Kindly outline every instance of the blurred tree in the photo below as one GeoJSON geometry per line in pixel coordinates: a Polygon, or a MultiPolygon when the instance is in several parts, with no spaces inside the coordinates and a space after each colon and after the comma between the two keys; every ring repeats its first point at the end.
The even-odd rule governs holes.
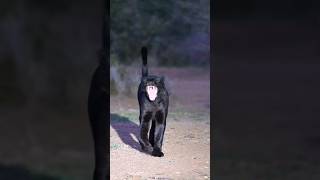
{"type": "Polygon", "coordinates": [[[111,0],[111,53],[115,55],[121,63],[130,63],[138,58],[141,46],[146,45],[152,49],[151,54],[157,57],[160,64],[171,65],[179,65],[191,63],[194,64],[199,64],[200,59],[192,57],[196,54],[208,54],[200,57],[206,60],[200,61],[208,63],[209,57],[209,0],[199,0],[195,1],[181,0],[171,0],[155,1],[149,0],[139,1],[135,0],[129,1],[115,0],[111,0]],[[200,43],[201,49],[193,46],[200,43]],[[192,39],[194,44],[190,44],[190,39],[192,39]],[[203,37],[208,39],[203,41],[203,37]],[[185,53],[187,49],[189,52],[185,53]]]}

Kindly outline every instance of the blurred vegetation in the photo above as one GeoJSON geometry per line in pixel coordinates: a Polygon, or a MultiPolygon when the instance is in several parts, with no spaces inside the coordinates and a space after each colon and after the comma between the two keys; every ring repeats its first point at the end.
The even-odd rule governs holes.
{"type": "Polygon", "coordinates": [[[209,0],[188,1],[186,0],[171,0],[155,1],[149,0],[139,1],[135,0],[129,1],[115,0],[111,0],[111,26],[110,30],[111,42],[111,57],[110,80],[110,93],[113,95],[135,95],[139,81],[140,74],[135,74],[138,72],[129,71],[125,66],[139,63],[139,69],[141,62],[140,50],[142,46],[147,46],[149,50],[149,65],[172,66],[203,66],[209,64],[209,31],[210,33],[209,24],[210,19],[209,6],[209,0]]]}
{"type": "Polygon", "coordinates": [[[209,23],[210,19],[209,6],[209,0],[199,0],[195,1],[179,0],[169,0],[157,1],[149,0],[139,1],[135,0],[129,1],[115,0],[111,0],[111,54],[122,64],[130,64],[135,61],[140,61],[140,48],[145,45],[149,48],[149,56],[156,57],[156,62],[160,65],[174,66],[195,65],[205,65],[209,63],[209,23]]]}
{"type": "Polygon", "coordinates": [[[110,94],[113,95],[124,95],[131,96],[136,94],[139,82],[139,76],[135,75],[133,71],[129,71],[129,70],[126,66],[120,65],[114,65],[110,67],[110,94]]]}

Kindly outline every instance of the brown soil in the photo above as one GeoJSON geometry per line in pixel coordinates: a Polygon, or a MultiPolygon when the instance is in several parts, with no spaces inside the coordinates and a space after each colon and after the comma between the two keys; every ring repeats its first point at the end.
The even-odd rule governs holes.
{"type": "MultiPolygon", "coordinates": [[[[170,122],[167,126],[163,148],[165,156],[160,158],[151,156],[140,151],[140,148],[136,136],[133,135],[134,143],[128,145],[123,142],[115,130],[111,127],[111,169],[111,179],[206,179],[210,178],[209,167],[210,152],[209,148],[210,144],[209,131],[210,131],[208,123],[201,122],[197,123],[191,122],[170,122]]],[[[119,123],[119,126],[123,126],[123,128],[130,132],[137,131],[136,126],[131,126],[124,123],[119,123]]]]}
{"type": "Polygon", "coordinates": [[[164,140],[163,151],[165,156],[160,158],[151,156],[142,152],[139,144],[137,140],[138,122],[138,106],[137,101],[134,97],[130,98],[118,97],[111,97],[111,110],[110,151],[111,179],[133,179],[137,180],[148,179],[210,179],[210,118],[209,114],[210,108],[209,97],[210,93],[209,89],[210,85],[209,76],[209,71],[194,68],[186,69],[152,69],[153,74],[165,74],[166,78],[170,83],[171,98],[166,130],[164,140]]]}

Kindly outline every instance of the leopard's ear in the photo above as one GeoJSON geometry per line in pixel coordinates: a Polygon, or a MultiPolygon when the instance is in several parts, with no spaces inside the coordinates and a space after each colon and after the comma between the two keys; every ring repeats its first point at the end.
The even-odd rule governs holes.
{"type": "Polygon", "coordinates": [[[161,77],[157,76],[155,79],[156,84],[157,83],[161,83],[161,77]]]}
{"type": "Polygon", "coordinates": [[[142,76],[141,81],[144,85],[145,84],[147,83],[147,78],[143,77],[142,76]]]}
{"type": "Polygon", "coordinates": [[[164,83],[165,79],[165,77],[163,76],[160,77],[160,82],[164,83]]]}
{"type": "Polygon", "coordinates": [[[165,78],[162,76],[156,78],[156,83],[162,85],[160,86],[164,86],[164,82],[165,78]]]}

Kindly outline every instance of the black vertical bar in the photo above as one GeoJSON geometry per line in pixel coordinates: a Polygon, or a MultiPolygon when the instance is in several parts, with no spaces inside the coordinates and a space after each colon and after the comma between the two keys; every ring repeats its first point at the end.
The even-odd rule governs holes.
{"type": "Polygon", "coordinates": [[[88,100],[88,112],[93,136],[94,144],[94,149],[95,163],[93,179],[96,180],[110,180],[110,128],[110,103],[109,82],[110,70],[109,66],[110,64],[109,60],[110,46],[109,25],[110,21],[110,0],[103,0],[101,3],[101,8],[103,8],[101,14],[102,26],[101,47],[99,55],[99,65],[96,69],[92,77],[88,100]]]}
{"type": "Polygon", "coordinates": [[[107,167],[107,179],[110,179],[110,94],[109,90],[110,78],[109,79],[110,73],[110,0],[105,0],[106,5],[104,6],[106,7],[105,14],[105,19],[103,28],[105,36],[103,39],[104,39],[104,46],[106,54],[106,59],[107,63],[106,70],[108,77],[107,81],[108,87],[107,91],[109,92],[106,99],[107,99],[107,108],[108,106],[107,113],[107,120],[106,118],[107,124],[107,128],[106,126],[107,132],[107,161],[106,159],[107,167]]]}
{"type": "Polygon", "coordinates": [[[102,44],[100,64],[104,65],[106,69],[107,72],[109,72],[109,68],[110,64],[109,60],[110,48],[110,24],[110,0],[104,0],[103,3],[102,29],[102,44]]]}

